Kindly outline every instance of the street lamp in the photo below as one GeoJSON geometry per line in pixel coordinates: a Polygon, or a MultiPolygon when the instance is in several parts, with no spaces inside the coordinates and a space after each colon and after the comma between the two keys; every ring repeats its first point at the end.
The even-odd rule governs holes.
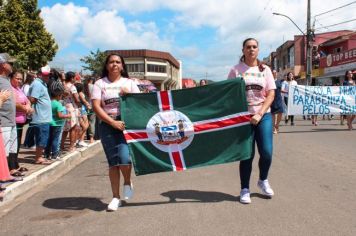
{"type": "Polygon", "coordinates": [[[279,13],[274,12],[271,14],[281,16],[288,18],[298,29],[305,37],[306,35],[299,27],[289,16],[279,13]]]}
{"type": "Polygon", "coordinates": [[[312,66],[311,53],[311,39],[310,20],[310,0],[308,2],[308,17],[307,21],[308,25],[307,30],[307,34],[304,33],[300,28],[289,16],[279,13],[274,12],[273,15],[281,16],[285,17],[291,21],[298,29],[302,34],[302,35],[306,37],[306,51],[307,55],[306,59],[306,84],[309,85],[309,81],[311,80],[311,70],[312,66]]]}

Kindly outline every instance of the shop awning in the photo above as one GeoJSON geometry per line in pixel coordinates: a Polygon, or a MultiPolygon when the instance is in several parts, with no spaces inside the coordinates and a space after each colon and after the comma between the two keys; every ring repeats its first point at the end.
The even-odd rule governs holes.
{"type": "Polygon", "coordinates": [[[337,71],[333,72],[330,73],[326,74],[325,74],[319,77],[315,77],[318,79],[328,78],[335,77],[343,76],[345,75],[345,71],[337,71]]]}

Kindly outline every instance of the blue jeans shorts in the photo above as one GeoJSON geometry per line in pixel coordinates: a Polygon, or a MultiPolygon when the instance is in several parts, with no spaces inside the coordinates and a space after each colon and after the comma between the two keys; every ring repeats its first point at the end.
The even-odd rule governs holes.
{"type": "Polygon", "coordinates": [[[131,165],[131,159],[129,153],[128,145],[125,139],[122,131],[115,129],[110,125],[106,123],[101,121],[99,125],[99,133],[100,137],[107,160],[110,167],[122,165],[131,165]]]}
{"type": "Polygon", "coordinates": [[[39,147],[45,148],[47,146],[49,138],[50,127],[49,123],[44,123],[46,124],[31,124],[32,127],[33,125],[35,140],[36,146],[39,147]]]}

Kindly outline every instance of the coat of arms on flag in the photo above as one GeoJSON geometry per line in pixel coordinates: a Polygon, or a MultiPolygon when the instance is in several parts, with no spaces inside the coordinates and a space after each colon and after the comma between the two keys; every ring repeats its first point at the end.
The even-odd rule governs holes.
{"type": "Polygon", "coordinates": [[[136,175],[168,171],[182,171],[186,169],[243,160],[250,158],[252,147],[250,120],[251,116],[247,111],[244,80],[236,79],[213,83],[206,86],[181,90],[163,91],[145,94],[130,94],[122,98],[121,105],[121,115],[126,127],[125,137],[129,145],[130,152],[136,175]]]}

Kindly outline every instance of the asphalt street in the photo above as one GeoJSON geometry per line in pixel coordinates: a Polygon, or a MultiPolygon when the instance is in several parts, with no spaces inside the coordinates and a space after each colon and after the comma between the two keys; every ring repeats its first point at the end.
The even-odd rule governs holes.
{"type": "Polygon", "coordinates": [[[0,219],[0,235],[183,235],[356,235],[356,153],[356,131],[347,131],[345,126],[339,125],[339,120],[321,121],[319,126],[312,126],[310,121],[296,120],[296,126],[282,126],[279,134],[274,135],[274,157],[269,179],[276,195],[271,199],[267,199],[260,194],[256,185],[258,179],[257,156],[254,162],[254,168],[251,180],[252,203],[248,205],[239,204],[238,198],[240,189],[237,163],[194,169],[178,173],[164,173],[133,177],[135,189],[135,196],[116,212],[107,212],[106,208],[111,196],[106,161],[103,154],[90,158],[61,178],[26,200],[0,219]]]}

